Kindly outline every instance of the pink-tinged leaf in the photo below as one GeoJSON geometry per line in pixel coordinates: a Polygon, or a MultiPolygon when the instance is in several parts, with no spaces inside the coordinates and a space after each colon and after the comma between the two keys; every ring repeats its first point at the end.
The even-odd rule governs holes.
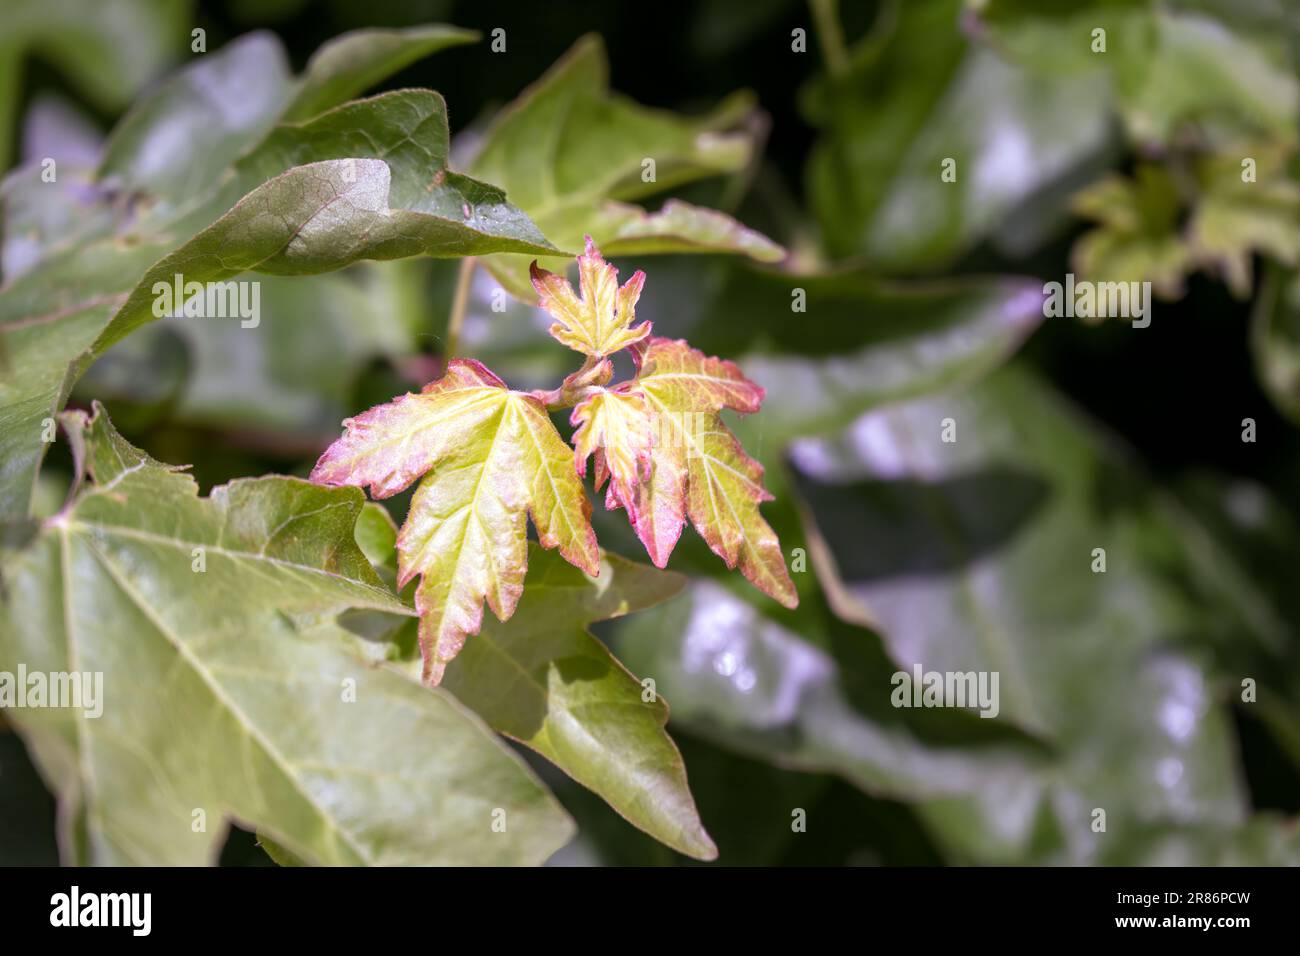
{"type": "Polygon", "coordinates": [[[605,505],[624,507],[637,534],[655,565],[665,566],[688,518],[712,549],[732,568],[738,568],[755,586],[787,606],[795,606],[798,600],[775,533],[760,514],[760,504],[772,498],[762,485],[762,467],[748,456],[719,416],[724,407],[747,413],[759,410],[764,390],[744,377],[736,364],[704,355],[681,341],[652,338],[632,348],[639,372],[636,380],[588,399],[574,413],[576,453],[583,459],[595,453],[597,488],[607,472],[611,479],[605,505]],[[647,456],[644,444],[647,431],[650,442],[648,475],[640,464],[647,456]]]}
{"type": "Polygon", "coordinates": [[[745,454],[739,441],[715,414],[710,416],[696,435],[684,434],[682,440],[687,444],[688,488],[687,512],[694,526],[716,554],[723,558],[729,568],[739,567],[743,575],[762,591],[788,607],[796,606],[798,601],[776,534],[761,516],[759,504],[773,499],[762,485],[763,467],[745,454]]]}
{"type": "Polygon", "coordinates": [[[426,386],[420,394],[407,394],[344,421],[345,434],[324,452],[309,477],[316,484],[369,486],[373,498],[384,499],[402,491],[439,461],[465,432],[495,414],[506,385],[480,362],[455,358],[442,378],[426,386]]]}
{"type": "Polygon", "coordinates": [[[675,406],[697,412],[718,411],[725,407],[744,413],[758,412],[764,397],[764,389],[746,378],[735,363],[706,355],[681,340],[652,337],[633,346],[631,352],[638,371],[637,381],[642,383],[653,380],[656,390],[673,393],[675,406]]]}
{"type": "MultiPolygon", "coordinates": [[[[634,529],[655,566],[662,568],[666,566],[685,525],[688,482],[688,469],[683,456],[669,449],[661,453],[657,450],[653,460],[650,480],[638,485],[634,496],[621,499],[634,529]]],[[[653,420],[658,427],[658,418],[656,414],[653,420]]]]}
{"type": "MultiPolygon", "coordinates": [[[[603,449],[596,449],[593,453],[593,475],[594,485],[597,491],[604,485],[609,476],[609,470],[603,449]]],[[[621,509],[623,504],[617,497],[614,486],[611,484],[606,490],[606,496],[605,503],[606,509],[611,511],[621,509]]]]}
{"type": "Polygon", "coordinates": [[[596,488],[601,487],[606,471],[612,478],[611,491],[617,498],[631,497],[638,481],[650,474],[653,443],[652,421],[643,395],[636,393],[624,393],[602,389],[590,395],[574,408],[570,421],[577,427],[573,437],[577,470],[585,476],[587,457],[600,451],[596,488]]]}
{"type": "Polygon", "coordinates": [[[500,380],[477,362],[453,359],[446,375],[417,395],[408,395],[349,420],[347,433],[322,457],[311,477],[320,483],[370,485],[376,497],[396,493],[424,473],[397,541],[399,587],[420,575],[415,597],[426,682],[437,685],[446,665],[481,626],[484,599],[503,622],[513,614],[521,593],[527,565],[526,518],[531,517],[542,547],[557,548],[564,559],[593,575],[599,574],[599,554],[586,497],[570,449],[557,434],[541,402],[532,396],[508,390],[500,380]]]}
{"type": "Polygon", "coordinates": [[[617,283],[618,271],[603,259],[589,235],[584,254],[578,257],[580,296],[565,277],[540,269],[535,261],[530,268],[532,283],[539,296],[541,306],[556,320],[549,330],[551,335],[566,346],[592,357],[608,356],[645,339],[651,332],[647,323],[633,328],[635,309],[645,278],[644,272],[638,271],[620,288],[617,283]]]}

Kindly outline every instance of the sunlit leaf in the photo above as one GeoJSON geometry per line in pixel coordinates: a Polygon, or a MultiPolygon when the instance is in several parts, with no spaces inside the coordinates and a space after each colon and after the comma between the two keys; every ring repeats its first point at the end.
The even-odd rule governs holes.
{"type": "MultiPolygon", "coordinates": [[[[748,380],[733,363],[709,357],[680,341],[652,337],[632,347],[638,370],[636,379],[617,388],[624,398],[601,400],[605,416],[616,422],[601,429],[603,460],[614,473],[608,504],[626,508],[633,526],[656,566],[665,567],[687,518],[729,569],[737,567],[757,587],[788,607],[798,603],[776,535],[760,514],[759,504],[772,498],[762,484],[763,467],[749,457],[719,416],[723,407],[746,413],[758,411],[764,391],[748,380]],[[645,459],[644,438],[647,429],[654,440],[649,478],[637,478],[637,458],[645,459]],[[627,420],[639,411],[644,413],[649,425],[627,420]]],[[[584,432],[578,453],[597,444],[594,432],[584,432]]]]}
{"type": "Polygon", "coordinates": [[[651,474],[654,443],[654,423],[645,396],[640,393],[624,393],[603,389],[589,396],[575,407],[571,419],[576,428],[573,437],[576,463],[580,474],[586,475],[588,457],[598,455],[596,484],[599,489],[603,484],[606,470],[611,483],[610,493],[615,501],[635,500],[637,484],[651,474]]]}
{"type": "Polygon", "coordinates": [[[717,853],[698,816],[679,752],[664,730],[669,711],[663,696],[628,672],[585,627],[590,622],[642,610],[679,592],[683,579],[612,555],[604,556],[596,580],[534,545],[524,596],[517,614],[505,624],[489,620],[448,667],[442,684],[498,731],[531,747],[603,798],[630,822],[682,853],[707,860],[717,853]]]}
{"type": "Polygon", "coordinates": [[[650,326],[644,323],[634,328],[635,307],[645,281],[645,274],[638,269],[620,288],[617,282],[617,270],[605,261],[591,239],[586,236],[584,254],[577,257],[580,281],[580,298],[566,277],[539,269],[535,262],[530,270],[532,283],[540,299],[541,306],[556,320],[549,333],[568,347],[592,357],[603,358],[644,339],[650,332],[650,326]]]}
{"type": "MultiPolygon", "coordinates": [[[[0,446],[9,446],[0,475],[0,514],[10,518],[25,514],[37,465],[45,450],[41,423],[58,411],[72,385],[95,357],[138,327],[158,319],[156,283],[225,281],[247,270],[292,275],[333,270],[364,258],[389,259],[407,256],[462,256],[509,248],[541,254],[553,249],[524,215],[508,203],[499,189],[449,170],[445,103],[432,91],[402,91],[339,107],[304,123],[279,126],[229,170],[212,190],[168,204],[167,232],[130,239],[90,235],[85,244],[60,247],[0,292],[0,315],[5,351],[22,374],[0,380],[0,446]]],[[[234,95],[244,41],[219,73],[228,80],[219,95],[234,95]]],[[[110,232],[126,215],[124,209],[105,217],[110,232]]],[[[151,134],[143,127],[137,135],[146,141],[151,134]]],[[[153,217],[151,229],[164,225],[153,217]]]]}
{"type": "Polygon", "coordinates": [[[66,863],[194,866],[214,861],[230,819],[264,832],[295,855],[316,864],[502,864],[543,862],[572,832],[568,818],[525,766],[452,698],[389,670],[369,668],[320,634],[339,630],[331,618],[348,608],[410,613],[381,582],[352,537],[364,499],[356,489],[328,489],[296,479],[274,477],[234,482],[201,499],[194,480],[128,446],[98,409],[93,419],[67,415],[69,427],[84,427],[93,484],[6,563],[6,601],[0,609],[0,665],[5,671],[102,673],[102,697],[91,709],[19,708],[6,710],[60,801],[60,840],[66,863]],[[508,832],[493,832],[494,811],[508,814],[508,832]]]}
{"type": "Polygon", "coordinates": [[[311,479],[323,484],[369,486],[375,498],[390,497],[424,475],[398,539],[399,587],[421,575],[416,597],[426,682],[437,685],[447,664],[481,625],[484,599],[502,621],[512,616],[522,592],[527,563],[525,518],[530,515],[543,547],[558,548],[566,560],[594,575],[599,569],[595,535],[589,524],[590,507],[575,468],[571,449],[561,440],[538,398],[508,390],[502,381],[476,361],[454,359],[446,375],[417,395],[411,393],[345,421],[346,433],[319,459],[311,479]]]}
{"type": "Polygon", "coordinates": [[[1208,269],[1221,274],[1234,295],[1244,299],[1253,291],[1253,257],[1259,253],[1290,267],[1300,266],[1300,185],[1288,176],[1285,150],[1266,144],[1256,144],[1205,158],[1196,170],[1202,193],[1187,226],[1189,241],[1198,260],[1208,269]],[[1249,180],[1244,167],[1250,161],[1249,180]]]}

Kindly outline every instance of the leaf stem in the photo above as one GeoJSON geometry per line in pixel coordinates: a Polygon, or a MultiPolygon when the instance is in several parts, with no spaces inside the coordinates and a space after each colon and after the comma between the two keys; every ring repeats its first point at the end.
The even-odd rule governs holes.
{"type": "Polygon", "coordinates": [[[567,376],[558,388],[550,390],[534,390],[531,394],[543,403],[549,411],[557,411],[574,407],[595,392],[603,390],[612,377],[613,368],[607,357],[600,356],[587,356],[581,368],[567,376]]]}
{"type": "Polygon", "coordinates": [[[447,330],[444,351],[444,360],[449,360],[455,356],[459,346],[459,340],[466,312],[473,273],[477,263],[475,256],[463,257],[460,262],[447,330]]]}

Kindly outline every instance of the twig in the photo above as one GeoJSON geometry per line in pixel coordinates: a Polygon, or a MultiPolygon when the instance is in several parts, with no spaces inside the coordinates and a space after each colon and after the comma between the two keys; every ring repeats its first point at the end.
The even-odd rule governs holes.
{"type": "Polygon", "coordinates": [[[476,264],[476,258],[471,256],[462,259],[460,263],[446,336],[444,351],[444,359],[449,360],[455,356],[458,350],[460,334],[464,321],[473,274],[476,264]]]}

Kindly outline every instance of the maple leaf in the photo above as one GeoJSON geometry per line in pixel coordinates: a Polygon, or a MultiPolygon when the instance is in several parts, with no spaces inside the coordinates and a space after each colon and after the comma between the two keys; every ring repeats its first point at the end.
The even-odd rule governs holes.
{"type": "MultiPolygon", "coordinates": [[[[354,653],[338,615],[362,609],[385,616],[411,613],[383,582],[357,541],[365,496],[356,488],[326,488],[286,476],[238,479],[200,496],[194,478],[128,444],[97,402],[92,416],[75,409],[59,416],[82,479],[65,507],[20,548],[3,548],[3,598],[0,602],[0,673],[96,674],[95,697],[76,707],[4,707],[1,712],[61,800],[57,823],[64,863],[91,865],[197,866],[217,861],[231,819],[268,834],[293,857],[313,865],[433,865],[540,864],[573,836],[572,822],[530,769],[448,693],[425,691],[392,668],[369,666],[354,653]],[[501,835],[478,825],[495,806],[526,824],[501,835]],[[192,830],[194,807],[207,807],[208,827],[192,830]],[[340,682],[357,692],[341,703],[340,682]]],[[[678,754],[662,730],[667,708],[660,703],[598,729],[572,749],[585,756],[598,746],[623,746],[604,765],[624,763],[656,783],[638,821],[697,856],[713,847],[695,815],[678,754]]],[[[673,579],[609,559],[596,585],[549,553],[536,570],[572,584],[568,626],[547,637],[588,661],[604,647],[582,647],[583,624],[627,606],[643,607],[676,591],[673,579]]],[[[574,682],[551,692],[592,707],[573,721],[580,729],[628,698],[639,703],[641,686],[615,665],[596,693],[574,682]]],[[[530,612],[535,627],[551,602],[541,587],[530,612]]],[[[11,757],[5,752],[0,786],[13,788],[11,757]]],[[[564,727],[565,741],[581,732],[564,727]]]]}
{"type": "Polygon", "coordinates": [[[631,347],[638,373],[634,380],[592,396],[575,409],[575,449],[580,458],[595,452],[597,488],[610,476],[606,507],[625,507],[634,529],[655,565],[664,568],[688,518],[716,554],[731,568],[738,568],[754,585],[789,608],[798,603],[775,532],[760,515],[759,504],[772,499],[762,484],[763,466],[749,457],[719,416],[723,407],[747,414],[759,410],[764,389],[747,379],[734,363],[705,355],[682,341],[651,337],[631,347]]]}
{"type": "Polygon", "coordinates": [[[541,306],[556,320],[549,330],[550,334],[563,344],[586,355],[599,358],[615,353],[644,339],[650,332],[649,323],[643,323],[635,328],[630,327],[635,318],[635,307],[645,281],[645,273],[639,270],[620,288],[617,283],[618,270],[604,260],[591,237],[586,236],[584,255],[578,255],[580,298],[566,278],[539,268],[534,260],[530,268],[532,283],[540,298],[541,306]]]}
{"type": "Polygon", "coordinates": [[[585,477],[587,457],[597,454],[596,485],[598,489],[611,474],[610,494],[619,500],[632,497],[639,480],[650,477],[654,433],[653,422],[645,395],[602,389],[587,397],[575,407],[570,422],[577,427],[572,435],[578,472],[585,477]]]}
{"type": "Polygon", "coordinates": [[[452,359],[445,375],[418,394],[408,394],[344,422],[345,434],[325,452],[310,475],[320,484],[369,486],[374,498],[391,497],[424,474],[397,540],[399,588],[418,575],[422,578],[415,592],[425,682],[438,684],[446,665],[481,626],[484,599],[503,622],[513,614],[522,592],[527,564],[526,515],[532,518],[542,547],[556,548],[567,561],[594,576],[599,573],[599,551],[589,520],[590,509],[569,448],[555,430],[540,399],[512,390],[476,360],[452,359]]]}

